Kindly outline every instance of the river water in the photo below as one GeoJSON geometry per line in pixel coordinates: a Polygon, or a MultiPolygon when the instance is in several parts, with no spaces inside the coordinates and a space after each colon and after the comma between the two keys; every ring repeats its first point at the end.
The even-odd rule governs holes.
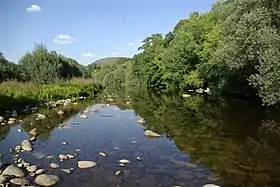
{"type": "Polygon", "coordinates": [[[187,98],[174,95],[170,96],[150,93],[143,90],[139,91],[111,93],[109,97],[114,101],[108,101],[108,94],[104,93],[97,101],[85,102],[66,110],[62,117],[57,114],[58,109],[44,110],[39,111],[47,116],[45,120],[35,121],[35,114],[17,117],[25,121],[12,125],[0,126],[0,143],[1,163],[13,163],[13,155],[8,150],[20,144],[22,140],[31,138],[28,133],[32,128],[37,128],[39,135],[32,152],[23,152],[18,155],[25,160],[47,170],[47,174],[56,174],[60,179],[56,186],[67,187],[71,186],[84,187],[118,187],[132,187],[137,186],[150,187],[161,186],[159,187],[186,186],[200,187],[206,184],[214,184],[222,186],[242,186],[247,187],[260,186],[280,186],[280,112],[276,110],[265,109],[256,104],[244,101],[235,100],[227,101],[211,101],[205,97],[194,94],[187,98]],[[76,163],[80,160],[90,160],[98,163],[96,167],[87,169],[79,169],[76,163]],[[50,163],[58,163],[61,169],[75,168],[71,174],[66,174],[59,169],[53,169],[49,167],[50,163]],[[148,138],[143,134],[146,128],[162,135],[160,138],[148,138]],[[75,158],[60,162],[57,155],[70,153],[77,156],[75,158]],[[118,165],[119,159],[126,159],[131,162],[122,167],[118,165]],[[147,122],[142,125],[136,122],[143,117],[147,122]],[[89,118],[80,118],[82,112],[89,118]],[[99,152],[105,153],[106,157],[99,155],[99,152]],[[115,176],[117,171],[121,171],[119,175],[115,176]],[[57,158],[47,158],[52,155],[57,158]],[[99,112],[92,111],[99,108],[99,112]],[[64,124],[63,128],[58,124],[64,124]],[[17,131],[22,128],[22,132],[17,131]]]}

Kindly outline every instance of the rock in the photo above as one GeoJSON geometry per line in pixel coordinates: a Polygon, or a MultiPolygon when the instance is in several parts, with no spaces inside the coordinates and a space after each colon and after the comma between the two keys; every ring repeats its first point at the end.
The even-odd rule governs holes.
{"type": "Polygon", "coordinates": [[[29,141],[33,142],[36,141],[37,138],[34,136],[30,138],[29,141]]]}
{"type": "Polygon", "coordinates": [[[97,163],[92,161],[78,161],[78,167],[82,169],[89,168],[91,168],[97,165],[97,163]]]}
{"type": "Polygon", "coordinates": [[[61,160],[67,160],[68,158],[66,155],[60,154],[59,157],[61,160]]]}
{"type": "Polygon", "coordinates": [[[122,172],[120,170],[116,172],[116,176],[117,176],[122,172]]]}
{"type": "Polygon", "coordinates": [[[204,90],[205,93],[210,94],[210,89],[209,90],[208,86],[206,90],[204,90]]]}
{"type": "Polygon", "coordinates": [[[28,185],[29,183],[29,181],[23,178],[13,178],[15,179],[11,179],[10,182],[13,184],[23,186],[24,185],[28,185]]]}
{"type": "Polygon", "coordinates": [[[59,168],[59,165],[55,163],[51,163],[50,166],[51,168],[55,169],[59,168]]]}
{"type": "Polygon", "coordinates": [[[46,118],[46,116],[42,114],[37,114],[37,118],[40,120],[42,120],[46,118]]]}
{"type": "Polygon", "coordinates": [[[9,121],[16,121],[16,119],[14,118],[9,118],[8,122],[9,121]]]}
{"type": "Polygon", "coordinates": [[[79,116],[81,117],[79,118],[89,118],[85,115],[83,114],[79,116]]]}
{"type": "Polygon", "coordinates": [[[69,158],[67,159],[71,159],[75,158],[75,156],[71,154],[70,154],[65,155],[69,158]]]}
{"type": "Polygon", "coordinates": [[[24,174],[22,170],[16,166],[12,165],[8,166],[2,173],[2,175],[8,175],[18,177],[24,177],[24,174]]]}
{"type": "Polygon", "coordinates": [[[60,115],[63,115],[64,113],[65,112],[61,110],[57,112],[59,116],[60,115]]]}
{"type": "Polygon", "coordinates": [[[185,98],[187,98],[191,96],[192,95],[186,94],[181,95],[185,98]]]}
{"type": "Polygon", "coordinates": [[[213,184],[207,184],[203,185],[203,187],[220,187],[220,186],[213,184]]]}
{"type": "Polygon", "coordinates": [[[30,166],[30,163],[24,162],[21,163],[25,166],[23,167],[27,167],[30,166]]]}
{"type": "Polygon", "coordinates": [[[16,167],[22,168],[24,166],[22,165],[24,164],[20,163],[16,165],[18,166],[16,167]]]}
{"type": "Polygon", "coordinates": [[[35,165],[31,165],[33,166],[28,166],[26,169],[27,171],[32,173],[36,171],[37,170],[37,166],[35,165]]]}
{"type": "Polygon", "coordinates": [[[7,123],[10,125],[14,124],[16,122],[14,121],[8,121],[7,123]]]}
{"type": "Polygon", "coordinates": [[[130,105],[130,102],[127,101],[126,104],[129,105],[130,105]]]}
{"type": "Polygon", "coordinates": [[[33,150],[32,147],[31,143],[27,140],[23,140],[21,144],[21,146],[24,151],[28,151],[28,152],[33,150]]]}
{"type": "Polygon", "coordinates": [[[37,130],[38,129],[34,128],[28,133],[33,136],[37,136],[38,135],[37,130]]]}
{"type": "Polygon", "coordinates": [[[1,124],[4,120],[4,117],[0,116],[0,122],[1,124]]]}
{"type": "Polygon", "coordinates": [[[67,142],[62,142],[62,145],[67,145],[67,142]]]}
{"type": "Polygon", "coordinates": [[[106,154],[102,152],[101,152],[98,154],[104,157],[106,156],[106,154]]]}
{"type": "Polygon", "coordinates": [[[143,119],[139,119],[137,122],[141,124],[143,124],[147,122],[143,119]]]}
{"type": "Polygon", "coordinates": [[[9,177],[5,176],[0,175],[0,184],[2,184],[6,182],[8,178],[9,177]]]}
{"type": "Polygon", "coordinates": [[[162,136],[154,132],[149,130],[145,130],[145,136],[154,137],[160,137],[162,136]]]}
{"type": "Polygon", "coordinates": [[[70,174],[71,172],[71,170],[69,169],[60,169],[61,171],[67,174],[70,174]]]}
{"type": "Polygon", "coordinates": [[[22,129],[19,129],[16,131],[21,132],[22,132],[22,129]]]}
{"type": "Polygon", "coordinates": [[[6,124],[7,123],[2,122],[1,124],[2,126],[6,124]]]}
{"type": "Polygon", "coordinates": [[[120,163],[119,166],[124,167],[125,165],[126,164],[120,163]]]}
{"type": "Polygon", "coordinates": [[[200,94],[201,94],[205,91],[201,88],[200,88],[195,91],[200,94]]]}
{"type": "Polygon", "coordinates": [[[141,158],[139,157],[135,158],[139,161],[141,161],[141,158]]]}
{"type": "Polygon", "coordinates": [[[59,177],[55,176],[57,177],[56,179],[55,177],[51,175],[42,174],[38,176],[37,176],[35,180],[35,183],[42,186],[51,186],[55,184],[56,184],[57,180],[57,178],[59,177]]]}
{"type": "Polygon", "coordinates": [[[99,109],[95,108],[94,107],[92,111],[96,113],[100,111],[99,109]]]}
{"type": "Polygon", "coordinates": [[[39,169],[34,173],[38,175],[44,173],[46,171],[43,169],[39,169]]]}
{"type": "Polygon", "coordinates": [[[121,159],[120,161],[119,159],[119,163],[125,164],[130,163],[130,161],[125,159],[121,159]]]}
{"type": "Polygon", "coordinates": [[[21,150],[21,146],[19,145],[18,144],[15,148],[15,151],[20,151],[21,150]]]}

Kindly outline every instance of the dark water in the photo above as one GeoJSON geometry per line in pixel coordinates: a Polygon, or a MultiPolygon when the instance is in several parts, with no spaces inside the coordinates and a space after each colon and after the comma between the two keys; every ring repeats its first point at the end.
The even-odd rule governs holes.
{"type": "Polygon", "coordinates": [[[98,101],[80,104],[66,111],[62,118],[57,115],[57,109],[39,111],[47,116],[46,120],[36,121],[34,115],[19,118],[25,121],[20,124],[0,126],[0,148],[2,156],[1,161],[11,163],[13,156],[9,151],[25,139],[29,139],[28,131],[36,127],[40,134],[34,145],[35,149],[31,153],[22,152],[19,156],[29,163],[38,165],[42,168],[46,169],[48,174],[54,174],[59,176],[60,180],[57,186],[89,186],[103,187],[112,186],[130,187],[137,186],[151,187],[158,186],[170,187],[174,186],[199,187],[205,184],[216,184],[222,186],[242,186],[247,187],[260,186],[280,186],[280,111],[264,109],[255,104],[238,100],[213,102],[206,98],[199,95],[194,95],[185,99],[178,96],[171,96],[152,94],[143,90],[139,92],[120,92],[113,95],[114,101],[110,102],[102,95],[98,101]],[[99,163],[96,167],[88,169],[78,169],[77,160],[90,160],[99,163]],[[57,159],[47,159],[46,156],[64,154],[77,154],[74,159],[61,162],[57,159]],[[74,168],[74,172],[68,175],[57,169],[48,168],[51,162],[59,163],[60,168],[74,168]],[[164,136],[160,138],[146,138],[143,130],[147,128],[164,136]],[[120,159],[127,159],[132,162],[123,167],[117,166],[120,159]],[[89,117],[85,119],[79,117],[82,111],[89,107],[90,112],[84,113],[89,117]],[[68,129],[60,129],[58,125],[62,123],[72,126],[68,129]],[[146,121],[145,125],[141,125],[136,122],[142,116],[146,121]],[[92,108],[100,108],[100,113],[92,112],[92,108]],[[110,103],[110,106],[102,107],[101,103],[110,103]],[[105,157],[99,156],[99,152],[106,153],[105,157]],[[120,175],[116,176],[116,171],[122,171],[120,175]],[[18,132],[19,127],[24,132],[18,132]],[[67,141],[67,146],[61,143],[67,141]],[[141,162],[136,158],[141,157],[141,162]]]}

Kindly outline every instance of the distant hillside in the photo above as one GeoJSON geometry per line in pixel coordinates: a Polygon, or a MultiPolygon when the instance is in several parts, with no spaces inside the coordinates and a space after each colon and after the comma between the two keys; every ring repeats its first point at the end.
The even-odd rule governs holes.
{"type": "Polygon", "coordinates": [[[130,59],[126,57],[106,57],[108,58],[103,58],[95,61],[92,63],[87,66],[90,67],[88,66],[101,65],[99,66],[109,65],[116,64],[125,62],[126,61],[130,59]]]}

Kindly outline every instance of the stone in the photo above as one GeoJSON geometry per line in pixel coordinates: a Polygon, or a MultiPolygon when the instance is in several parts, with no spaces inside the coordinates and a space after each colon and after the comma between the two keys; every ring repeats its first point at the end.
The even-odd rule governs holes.
{"type": "Polygon", "coordinates": [[[45,172],[45,170],[43,169],[38,169],[35,173],[35,174],[39,175],[45,172]]]}
{"type": "Polygon", "coordinates": [[[145,136],[154,137],[160,137],[162,136],[154,132],[149,130],[145,130],[145,136]]]}
{"type": "Polygon", "coordinates": [[[59,168],[59,165],[55,163],[51,163],[50,166],[51,168],[55,169],[59,168]]]}
{"type": "Polygon", "coordinates": [[[37,136],[38,135],[37,130],[38,129],[34,128],[28,133],[33,136],[37,136]]]}
{"type": "Polygon", "coordinates": [[[95,167],[97,164],[96,162],[90,161],[78,161],[78,167],[82,169],[95,167]]]}
{"type": "Polygon", "coordinates": [[[105,153],[101,152],[100,151],[99,155],[105,157],[107,155],[105,153]]]}
{"type": "Polygon", "coordinates": [[[30,138],[29,141],[33,142],[36,141],[37,138],[34,136],[30,138]]]}
{"type": "Polygon", "coordinates": [[[186,94],[181,95],[184,97],[182,98],[187,98],[191,96],[192,95],[186,94]]]}
{"type": "Polygon", "coordinates": [[[70,174],[71,172],[71,170],[69,169],[60,169],[61,171],[67,174],[70,174]]]}
{"type": "Polygon", "coordinates": [[[57,112],[59,116],[60,115],[63,115],[64,113],[65,112],[61,110],[57,112]]]}
{"type": "Polygon", "coordinates": [[[42,120],[46,118],[47,117],[43,114],[37,114],[37,118],[40,120],[42,120]]]}
{"type": "Polygon", "coordinates": [[[60,154],[59,157],[61,160],[67,160],[68,158],[66,155],[60,154]]]}
{"type": "Polygon", "coordinates": [[[201,187],[220,187],[220,186],[213,184],[206,184],[201,187]]]}
{"type": "Polygon", "coordinates": [[[139,161],[141,161],[141,158],[139,157],[135,158],[139,161]]]}
{"type": "Polygon", "coordinates": [[[7,123],[10,125],[12,125],[16,122],[14,121],[9,121],[7,123]]]}
{"type": "Polygon", "coordinates": [[[16,131],[21,132],[22,132],[22,129],[19,129],[16,131]]]}
{"type": "Polygon", "coordinates": [[[21,146],[24,151],[28,151],[28,152],[33,150],[32,147],[31,143],[27,140],[23,140],[21,144],[21,146]]]}
{"type": "Polygon", "coordinates": [[[16,166],[12,165],[8,166],[2,173],[2,175],[8,175],[18,177],[24,177],[24,173],[21,169],[16,166]]]}
{"type": "Polygon", "coordinates": [[[27,171],[32,173],[36,171],[37,170],[37,166],[35,165],[30,166],[26,167],[26,169],[27,171]]]}
{"type": "Polygon", "coordinates": [[[118,161],[120,162],[119,163],[125,164],[130,163],[130,161],[126,159],[122,159],[118,161]]]}
{"type": "Polygon", "coordinates": [[[0,122],[1,124],[4,120],[4,117],[0,116],[0,122]]]}
{"type": "Polygon", "coordinates": [[[76,158],[75,157],[75,156],[71,154],[67,154],[66,156],[70,159],[76,158]]]}
{"type": "Polygon", "coordinates": [[[16,167],[22,168],[24,166],[22,165],[24,164],[20,163],[16,165],[18,166],[16,167]]]}
{"type": "Polygon", "coordinates": [[[116,176],[117,176],[122,172],[120,170],[116,172],[116,176]]]}
{"type": "Polygon", "coordinates": [[[16,119],[14,118],[9,118],[9,121],[16,121],[16,119]]]}
{"type": "Polygon", "coordinates": [[[9,177],[5,176],[0,175],[0,184],[2,184],[6,182],[8,178],[9,177]]]}
{"type": "Polygon", "coordinates": [[[24,185],[28,185],[29,183],[29,181],[23,178],[13,178],[15,179],[11,179],[10,182],[13,184],[23,186],[24,185]]]}
{"type": "Polygon", "coordinates": [[[23,167],[27,167],[30,166],[30,163],[24,162],[21,163],[25,166],[23,167]]]}
{"type": "Polygon", "coordinates": [[[35,183],[42,186],[51,186],[55,184],[56,184],[58,176],[56,179],[54,176],[44,174],[40,174],[42,175],[37,176],[35,180],[35,183]]]}
{"type": "Polygon", "coordinates": [[[143,124],[147,122],[143,119],[139,119],[137,122],[141,124],[143,124]]]}
{"type": "Polygon", "coordinates": [[[195,91],[200,94],[201,94],[205,91],[201,88],[200,88],[195,91]]]}
{"type": "Polygon", "coordinates": [[[79,118],[89,118],[85,115],[83,114],[79,116],[81,117],[79,118]]]}
{"type": "Polygon", "coordinates": [[[19,145],[18,144],[15,148],[15,151],[20,151],[21,150],[21,146],[19,145]]]}

